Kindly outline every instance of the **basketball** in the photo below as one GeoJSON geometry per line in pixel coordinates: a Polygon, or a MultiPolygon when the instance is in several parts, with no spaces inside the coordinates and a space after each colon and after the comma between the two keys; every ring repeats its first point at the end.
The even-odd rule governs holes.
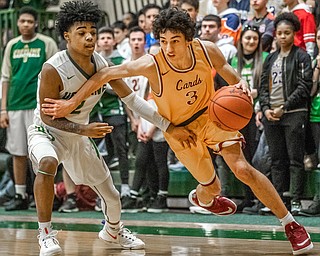
{"type": "Polygon", "coordinates": [[[240,89],[233,86],[226,86],[216,91],[208,106],[209,110],[209,117],[211,121],[217,124],[217,126],[224,130],[233,131],[239,130],[245,127],[249,122],[252,116],[253,108],[251,98],[245,93],[240,89]]]}

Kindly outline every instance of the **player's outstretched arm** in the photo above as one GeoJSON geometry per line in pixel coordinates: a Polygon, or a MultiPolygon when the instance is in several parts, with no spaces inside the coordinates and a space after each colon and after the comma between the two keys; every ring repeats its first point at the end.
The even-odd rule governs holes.
{"type": "Polygon", "coordinates": [[[85,83],[77,93],[69,100],[58,100],[58,94],[54,95],[43,97],[42,106],[42,110],[43,114],[49,115],[55,118],[63,117],[70,113],[85,99],[93,92],[97,90],[103,84],[110,81],[110,84],[113,89],[129,108],[138,113],[144,118],[155,125],[163,131],[170,133],[173,136],[180,141],[183,146],[188,146],[195,145],[196,137],[194,133],[182,127],[175,127],[167,120],[160,115],[144,100],[138,97],[120,78],[138,75],[145,75],[149,80],[153,63],[150,56],[147,55],[140,58],[140,59],[116,66],[104,68],[97,73],[85,83]]]}
{"type": "MultiPolygon", "coordinates": [[[[64,117],[73,111],[84,100],[97,90],[103,85],[109,82],[109,81],[131,76],[139,75],[143,75],[148,77],[147,67],[150,63],[150,57],[143,57],[138,60],[129,62],[124,64],[110,67],[103,68],[88,80],[72,98],[68,100],[58,100],[55,98],[45,97],[42,106],[42,110],[46,115],[50,115],[55,118],[64,117]]],[[[123,97],[127,96],[131,93],[131,89],[125,84],[120,86],[113,87],[113,90],[117,93],[119,97],[123,97]]]]}
{"type": "Polygon", "coordinates": [[[249,87],[246,81],[242,79],[240,75],[231,67],[225,59],[225,58],[219,49],[216,45],[208,41],[203,42],[209,54],[211,62],[216,70],[229,85],[233,85],[241,89],[250,96],[251,95],[249,87]]]}
{"type": "MultiPolygon", "coordinates": [[[[196,141],[196,135],[191,131],[183,127],[176,127],[171,124],[168,120],[163,117],[145,100],[140,97],[135,93],[131,91],[130,95],[120,98],[126,105],[129,108],[134,112],[140,114],[138,115],[152,123],[160,129],[165,132],[169,133],[174,137],[181,142],[183,146],[191,147],[191,145],[195,145],[196,141]]],[[[121,88],[126,87],[126,85],[123,80],[120,79],[116,80],[110,81],[110,85],[114,88],[118,94],[117,88],[121,88]]]]}
{"type": "MultiPolygon", "coordinates": [[[[64,118],[53,119],[49,116],[40,111],[41,118],[44,123],[54,128],[68,132],[75,133],[81,135],[95,138],[104,137],[108,133],[112,132],[113,127],[108,125],[107,123],[93,123],[86,125],[78,124],[70,121],[64,118]]],[[[40,81],[39,96],[40,104],[42,104],[45,97],[47,97],[55,99],[59,99],[59,93],[62,88],[62,82],[60,77],[55,69],[49,64],[45,64],[42,70],[40,75],[41,77],[40,81]]]]}
{"type": "Polygon", "coordinates": [[[43,99],[41,106],[42,112],[46,115],[52,116],[54,118],[52,119],[64,117],[71,113],[75,109],[79,106],[81,102],[91,95],[91,93],[95,91],[101,87],[104,83],[105,78],[108,73],[108,68],[102,69],[86,82],[76,94],[75,96],[68,100],[63,100],[48,96],[43,99]]]}

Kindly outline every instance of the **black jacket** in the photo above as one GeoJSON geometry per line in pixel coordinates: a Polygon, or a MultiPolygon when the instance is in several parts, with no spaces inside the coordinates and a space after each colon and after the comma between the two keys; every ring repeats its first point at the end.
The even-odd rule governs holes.
{"type": "MultiPolygon", "coordinates": [[[[288,56],[283,58],[282,69],[282,78],[284,97],[285,100],[284,109],[288,111],[303,108],[307,109],[310,98],[310,92],[312,85],[312,79],[313,73],[311,59],[307,52],[297,46],[293,46],[288,56]]],[[[273,63],[277,60],[280,50],[279,50],[268,55],[264,63],[259,92],[260,105],[263,113],[268,109],[270,109],[270,90],[272,86],[272,79],[271,70],[273,63]]]]}

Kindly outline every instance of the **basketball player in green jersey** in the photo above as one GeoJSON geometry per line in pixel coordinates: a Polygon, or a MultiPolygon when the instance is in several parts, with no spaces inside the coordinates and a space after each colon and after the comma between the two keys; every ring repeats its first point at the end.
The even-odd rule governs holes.
{"type": "MultiPolygon", "coordinates": [[[[267,177],[255,169],[246,161],[241,148],[243,137],[238,131],[231,132],[220,129],[217,125],[209,120],[207,107],[208,103],[214,92],[212,73],[213,68],[231,85],[235,85],[249,94],[248,86],[227,62],[217,46],[210,42],[202,42],[193,38],[194,32],[194,25],[187,13],[175,8],[162,10],[153,24],[153,32],[160,41],[161,50],[155,55],[146,55],[136,60],[117,66],[103,69],[95,75],[68,101],[45,99],[48,103],[42,105],[42,111],[57,118],[68,114],[93,92],[100,88],[103,84],[111,80],[131,76],[142,75],[148,78],[159,113],[174,125],[183,127],[193,132],[197,136],[179,137],[173,137],[170,133],[170,127],[164,135],[170,146],[178,158],[199,182],[196,190],[190,192],[189,199],[192,204],[202,207],[218,215],[230,215],[236,211],[236,205],[229,199],[219,196],[221,188],[219,180],[215,172],[207,147],[211,148],[214,152],[221,155],[239,180],[248,185],[263,204],[272,210],[285,228],[286,234],[291,243],[294,255],[301,254],[311,249],[313,245],[305,228],[296,222],[291,214],[286,208],[277,192],[267,177]]],[[[127,94],[122,87],[114,87],[115,92],[119,94],[124,102],[134,106],[137,99],[133,93],[127,94]]]]}
{"type": "Polygon", "coordinates": [[[16,194],[14,199],[5,209],[6,211],[21,210],[28,209],[29,200],[26,193],[27,159],[27,129],[33,120],[33,114],[36,104],[37,77],[42,67],[43,63],[59,50],[53,38],[35,32],[38,25],[37,19],[38,15],[37,11],[30,7],[22,7],[19,12],[19,16],[17,24],[21,35],[9,41],[5,50],[2,66],[2,95],[0,124],[2,128],[7,128],[7,139],[6,148],[13,157],[13,168],[16,194]]]}
{"type": "MultiPolygon", "coordinates": [[[[99,233],[99,238],[106,242],[118,244],[124,249],[143,249],[146,245],[120,223],[121,203],[119,193],[115,187],[109,170],[91,138],[103,137],[114,128],[106,123],[89,123],[89,115],[93,108],[101,97],[107,86],[103,86],[90,95],[73,113],[63,118],[51,120],[50,116],[41,113],[40,107],[45,97],[50,97],[60,99],[67,99],[73,96],[92,75],[108,65],[107,61],[100,55],[94,51],[97,38],[97,25],[103,13],[90,1],[73,1],[63,3],[57,17],[56,22],[57,30],[67,43],[67,50],[58,52],[45,62],[38,78],[37,107],[34,112],[34,123],[28,127],[28,142],[29,156],[32,161],[36,176],[34,184],[34,191],[38,217],[40,256],[60,255],[62,250],[56,237],[57,232],[52,227],[51,220],[54,195],[54,178],[57,171],[57,167],[61,162],[75,184],[85,184],[91,187],[101,199],[102,212],[105,218],[105,225],[99,233]]],[[[145,101],[141,100],[140,109],[136,110],[142,117],[154,123],[163,130],[167,130],[171,123],[162,117],[145,101]]],[[[127,95],[132,90],[121,80],[115,80],[109,83],[116,88],[120,86],[127,95]]]]}

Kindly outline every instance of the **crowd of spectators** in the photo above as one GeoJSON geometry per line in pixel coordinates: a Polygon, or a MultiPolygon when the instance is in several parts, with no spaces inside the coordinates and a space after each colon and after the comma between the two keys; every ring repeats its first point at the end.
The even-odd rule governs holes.
{"type": "MultiPolygon", "coordinates": [[[[122,19],[116,21],[110,25],[99,28],[96,49],[105,59],[116,65],[159,51],[159,41],[155,39],[152,30],[152,22],[162,8],[180,8],[188,12],[196,27],[195,39],[212,41],[219,47],[227,61],[248,83],[251,89],[254,102],[254,112],[248,126],[241,130],[247,142],[244,152],[246,159],[255,166],[260,166],[259,159],[263,162],[268,155],[268,167],[263,174],[268,175],[287,207],[294,215],[313,216],[320,215],[320,190],[315,194],[312,204],[305,210],[301,203],[304,191],[306,171],[315,169],[320,161],[319,135],[320,131],[319,94],[320,46],[319,24],[320,8],[317,1],[283,0],[280,6],[279,1],[257,0],[209,0],[203,13],[199,14],[200,0],[170,0],[163,6],[148,4],[135,13],[130,11],[123,14],[122,19]],[[275,19],[279,14],[284,12],[293,13],[295,18],[289,25],[292,35],[290,40],[283,30],[287,28],[276,28],[275,19]],[[265,154],[261,156],[261,148],[265,154]]],[[[169,169],[181,168],[179,161],[175,158],[159,130],[128,109],[109,87],[91,114],[91,121],[103,121],[113,126],[114,130],[103,139],[96,142],[109,167],[119,169],[121,180],[120,192],[124,212],[137,212],[145,210],[152,212],[168,211],[167,201],[169,180],[169,169]],[[134,162],[135,172],[132,185],[129,181],[130,162],[134,162]]],[[[7,211],[27,209],[34,206],[32,198],[32,169],[26,157],[27,136],[23,126],[27,127],[32,121],[32,113],[35,107],[36,87],[35,80],[29,81],[34,90],[29,97],[31,103],[19,109],[12,99],[15,77],[20,77],[19,84],[29,85],[23,76],[25,71],[10,58],[9,50],[20,40],[22,48],[36,38],[45,44],[49,44],[46,49],[46,53],[36,65],[30,63],[27,67],[36,73],[35,66],[41,67],[43,62],[58,50],[56,45],[49,39],[36,32],[37,20],[35,19],[30,35],[19,37],[9,41],[3,58],[1,80],[3,88],[0,125],[7,133],[7,143],[4,149],[5,139],[1,140],[3,153],[12,156],[13,161],[7,160],[7,167],[0,183],[0,205],[4,205],[7,211]],[[25,112],[30,115],[22,126],[21,120],[27,118],[25,112]],[[19,67],[11,73],[10,68],[15,66],[19,67]],[[20,151],[11,145],[25,149],[20,151]]],[[[64,186],[57,186],[55,209],[64,212],[78,211],[81,202],[92,208],[102,210],[97,196],[84,199],[82,190],[73,183],[61,166],[60,171],[64,186]]],[[[269,214],[270,210],[265,207],[255,198],[249,188],[244,187],[245,194],[238,206],[238,212],[253,214],[269,214]]],[[[145,77],[133,77],[125,81],[138,95],[153,104],[148,83],[145,77]]],[[[223,195],[228,196],[228,185],[231,174],[221,156],[213,156],[212,160],[220,177],[223,195]]],[[[228,84],[212,70],[216,90],[228,84]]],[[[0,1],[0,9],[8,8],[11,1],[0,1]]],[[[28,93],[25,89],[19,93],[28,93]]]]}

